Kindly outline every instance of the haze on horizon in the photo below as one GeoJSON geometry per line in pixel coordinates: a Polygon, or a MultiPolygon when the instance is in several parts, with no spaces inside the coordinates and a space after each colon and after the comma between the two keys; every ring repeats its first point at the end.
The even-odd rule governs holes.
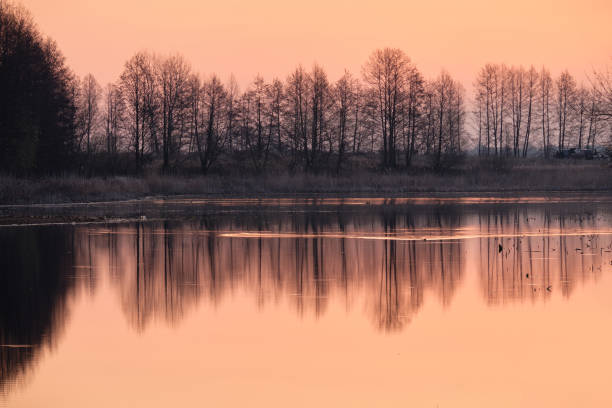
{"type": "Polygon", "coordinates": [[[268,80],[277,77],[283,79],[299,63],[308,68],[315,62],[320,63],[334,80],[346,69],[359,76],[363,64],[374,49],[387,46],[400,48],[406,52],[426,77],[433,77],[445,68],[469,89],[479,68],[489,62],[540,67],[545,64],[555,75],[566,68],[581,81],[592,69],[608,64],[612,55],[612,26],[608,23],[612,12],[612,3],[605,0],[576,1],[560,0],[553,1],[503,0],[492,4],[487,0],[407,2],[383,0],[375,4],[365,1],[331,1],[315,0],[297,5],[278,0],[251,2],[235,0],[216,1],[178,0],[91,1],[75,0],[20,0],[30,11],[42,32],[56,40],[70,67],[80,76],[91,73],[103,84],[117,80],[125,62],[138,50],[147,50],[162,54],[181,53],[192,65],[194,70],[203,74],[216,73],[226,80],[232,72],[242,87],[247,86],[258,72],[268,80]]]}

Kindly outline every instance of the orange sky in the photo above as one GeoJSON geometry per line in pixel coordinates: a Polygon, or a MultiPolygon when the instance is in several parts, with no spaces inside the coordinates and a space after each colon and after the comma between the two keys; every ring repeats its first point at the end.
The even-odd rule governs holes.
{"type": "Polygon", "coordinates": [[[217,0],[22,0],[22,4],[31,10],[42,31],[55,39],[78,75],[90,72],[103,84],[117,78],[125,61],[138,50],[146,49],[160,53],[180,52],[191,62],[195,70],[205,74],[215,72],[226,78],[233,72],[241,85],[245,85],[259,72],[267,79],[277,76],[284,78],[299,62],[308,67],[315,61],[325,66],[332,81],[346,68],[359,75],[361,65],[373,49],[386,46],[399,47],[409,55],[426,76],[436,75],[443,67],[469,87],[480,66],[487,62],[546,65],[555,73],[566,67],[578,77],[610,61],[612,54],[612,0],[500,0],[345,1],[315,0],[296,2],[288,0],[217,0]]]}

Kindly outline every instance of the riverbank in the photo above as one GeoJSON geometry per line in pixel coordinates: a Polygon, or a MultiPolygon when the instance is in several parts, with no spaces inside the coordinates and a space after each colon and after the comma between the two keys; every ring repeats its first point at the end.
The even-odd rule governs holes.
{"type": "Polygon", "coordinates": [[[444,173],[420,171],[387,173],[371,172],[361,172],[338,176],[303,174],[294,175],[230,176],[213,175],[207,176],[167,176],[151,175],[139,177],[129,176],[87,178],[78,176],[31,178],[20,178],[9,176],[0,176],[0,205],[25,204],[49,204],[127,200],[155,196],[167,196],[188,195],[236,197],[314,196],[389,196],[394,197],[415,194],[440,193],[527,193],[531,192],[552,193],[567,191],[578,192],[612,192],[612,169],[607,163],[593,162],[578,162],[557,164],[530,163],[508,169],[475,168],[444,173]]]}

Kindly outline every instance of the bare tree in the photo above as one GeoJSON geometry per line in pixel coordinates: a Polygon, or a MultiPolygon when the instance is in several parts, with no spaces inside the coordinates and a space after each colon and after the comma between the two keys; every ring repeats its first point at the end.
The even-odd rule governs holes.
{"type": "Polygon", "coordinates": [[[403,104],[410,85],[410,79],[414,77],[416,69],[406,54],[398,49],[387,48],[374,51],[363,67],[363,79],[377,102],[378,119],[381,132],[383,148],[383,158],[382,163],[384,168],[396,168],[396,139],[399,123],[401,119],[399,114],[401,105],[403,104]]]}
{"type": "Polygon", "coordinates": [[[121,74],[120,81],[121,90],[126,102],[126,114],[127,128],[130,134],[130,144],[135,156],[136,169],[140,169],[142,165],[145,148],[145,136],[151,120],[153,111],[152,88],[153,74],[150,54],[139,52],[126,62],[123,73],[121,74]]]}
{"type": "Polygon", "coordinates": [[[364,108],[365,102],[364,92],[360,82],[355,78],[354,83],[355,87],[354,91],[355,95],[353,107],[352,119],[352,152],[356,153],[360,152],[364,133],[364,119],[363,121],[365,106],[364,108]]]}
{"type": "Polygon", "coordinates": [[[225,137],[228,144],[228,151],[231,153],[234,149],[234,141],[235,125],[238,113],[236,107],[239,96],[239,87],[234,75],[231,75],[226,87],[226,120],[225,137]]]}
{"type": "Polygon", "coordinates": [[[79,135],[79,147],[84,141],[86,154],[89,158],[92,152],[92,140],[100,125],[100,105],[102,93],[102,89],[92,74],[88,74],[82,79],[77,106],[77,120],[80,125],[78,131],[79,135]]]}
{"type": "Polygon", "coordinates": [[[595,115],[602,118],[608,119],[612,119],[612,71],[610,67],[606,67],[605,69],[595,71],[590,79],[594,95],[597,102],[596,104],[595,115]]]}
{"type": "MultiPolygon", "coordinates": [[[[359,93],[357,81],[346,69],[344,75],[334,84],[332,92],[335,105],[335,115],[337,123],[336,131],[337,147],[337,155],[336,173],[340,172],[347,148],[348,136],[350,129],[351,114],[358,115],[358,108],[356,109],[359,93]]],[[[355,149],[355,135],[353,137],[353,149],[355,149]]],[[[353,135],[357,129],[356,123],[353,129],[353,135]]],[[[357,123],[357,117],[353,120],[357,123]]]]}
{"type": "Polygon", "coordinates": [[[600,128],[600,122],[602,122],[602,117],[598,114],[599,108],[599,103],[597,92],[592,89],[589,92],[589,100],[590,108],[588,114],[588,121],[589,121],[587,138],[586,145],[587,148],[595,149],[596,138],[599,132],[600,128]]]}
{"type": "Polygon", "coordinates": [[[440,169],[442,165],[442,153],[455,154],[461,152],[461,142],[465,117],[464,94],[464,90],[460,83],[454,80],[445,70],[429,85],[429,91],[431,95],[431,104],[432,112],[430,116],[433,119],[432,126],[435,131],[435,167],[440,169]]]}
{"type": "Polygon", "coordinates": [[[526,158],[527,154],[533,125],[534,106],[537,95],[537,88],[538,74],[535,68],[532,65],[528,71],[527,70],[526,84],[527,112],[527,116],[526,127],[524,131],[523,152],[522,156],[526,158]]]}
{"type": "Polygon", "coordinates": [[[480,117],[481,115],[480,130],[481,144],[486,142],[486,150],[481,147],[481,153],[486,152],[487,157],[492,153],[497,156],[500,151],[503,126],[503,116],[504,112],[503,105],[504,83],[502,65],[486,64],[480,71],[475,82],[475,87],[480,108],[480,117]],[[483,137],[486,141],[481,141],[483,137]]]}
{"type": "Polygon", "coordinates": [[[244,142],[254,167],[257,172],[264,171],[267,165],[272,138],[272,117],[269,113],[268,99],[269,91],[268,86],[259,74],[241,99],[241,105],[242,133],[244,142]]]}
{"type": "Polygon", "coordinates": [[[539,75],[538,85],[539,99],[539,111],[541,122],[541,126],[542,142],[544,150],[544,154],[546,158],[550,158],[551,138],[551,98],[553,90],[553,81],[549,71],[543,67],[539,75]]]}
{"type": "Polygon", "coordinates": [[[578,135],[577,148],[582,149],[584,140],[587,136],[587,129],[588,119],[591,108],[591,103],[590,92],[583,86],[579,86],[576,91],[574,109],[574,133],[578,135]]]}
{"type": "Polygon", "coordinates": [[[268,95],[267,95],[270,105],[269,111],[270,117],[270,132],[275,135],[277,152],[282,152],[282,120],[283,110],[284,88],[282,81],[275,78],[267,89],[268,89],[268,95]]]}
{"type": "Polygon", "coordinates": [[[121,126],[124,120],[125,110],[125,104],[119,86],[114,84],[108,84],[105,91],[104,132],[105,130],[106,150],[110,155],[114,156],[118,151],[121,130],[121,126]]]}
{"type": "Polygon", "coordinates": [[[287,78],[285,89],[285,96],[287,125],[289,130],[289,139],[292,156],[290,167],[292,171],[302,160],[306,165],[306,157],[308,150],[308,136],[307,132],[308,118],[308,86],[309,76],[305,71],[302,66],[298,66],[287,78]]]}
{"type": "Polygon", "coordinates": [[[510,106],[512,133],[513,137],[512,150],[514,157],[526,157],[532,127],[533,107],[536,96],[537,73],[532,66],[528,71],[521,67],[512,67],[506,72],[509,85],[510,97],[510,106]]]}
{"type": "Polygon", "coordinates": [[[156,67],[157,78],[161,102],[162,130],[163,169],[168,171],[171,154],[177,149],[175,145],[174,134],[179,119],[186,109],[188,105],[189,80],[191,75],[191,70],[189,66],[182,56],[174,55],[157,62],[156,67]]]}
{"type": "Polygon", "coordinates": [[[310,109],[310,138],[306,145],[306,169],[312,169],[317,170],[318,164],[318,156],[322,149],[323,137],[326,125],[326,112],[329,101],[329,84],[326,73],[321,66],[315,64],[309,77],[310,99],[309,105],[310,109]]]}
{"type": "Polygon", "coordinates": [[[206,174],[219,155],[223,144],[219,134],[219,123],[223,114],[224,104],[226,96],[226,92],[222,84],[217,76],[213,75],[210,79],[203,84],[202,97],[202,105],[201,112],[202,118],[201,122],[205,129],[203,135],[196,131],[196,144],[202,172],[206,174]]]}
{"type": "Polygon", "coordinates": [[[512,148],[514,157],[518,157],[520,152],[520,145],[522,125],[524,110],[523,104],[525,99],[524,97],[525,71],[522,67],[512,67],[507,71],[510,90],[511,117],[513,138],[512,148]]]}
{"type": "Polygon", "coordinates": [[[410,166],[415,152],[415,148],[417,141],[417,136],[419,132],[418,126],[424,97],[424,80],[419,72],[414,68],[409,71],[407,91],[405,105],[402,107],[406,114],[403,121],[403,128],[407,130],[408,142],[405,149],[406,162],[406,166],[410,166]]]}
{"type": "Polygon", "coordinates": [[[436,118],[434,98],[434,90],[433,83],[429,82],[425,82],[425,90],[421,125],[422,129],[422,138],[421,142],[425,155],[430,156],[435,150],[436,130],[436,118]]]}
{"type": "Polygon", "coordinates": [[[202,121],[203,119],[201,114],[202,96],[202,86],[200,77],[196,74],[192,74],[189,79],[188,84],[188,90],[187,99],[188,103],[187,108],[188,128],[189,130],[188,155],[196,151],[198,145],[198,141],[202,127],[202,121]]]}
{"type": "Polygon", "coordinates": [[[555,82],[555,106],[557,122],[558,140],[558,150],[564,150],[569,135],[567,131],[568,125],[571,121],[572,109],[575,103],[576,93],[576,83],[574,79],[567,70],[564,70],[555,82]]]}

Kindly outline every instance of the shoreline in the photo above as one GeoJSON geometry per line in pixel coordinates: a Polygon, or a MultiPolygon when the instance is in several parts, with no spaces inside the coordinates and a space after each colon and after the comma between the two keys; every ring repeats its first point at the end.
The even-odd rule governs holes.
{"type": "Polygon", "coordinates": [[[357,191],[353,193],[335,192],[323,192],[274,193],[254,195],[234,193],[176,194],[139,196],[132,198],[120,198],[115,200],[26,203],[0,204],[0,211],[4,209],[31,208],[73,208],[110,205],[131,204],[152,202],[197,201],[220,201],[227,200],[236,201],[247,200],[251,201],[258,200],[264,201],[269,200],[344,200],[359,199],[363,200],[382,199],[393,201],[398,200],[418,200],[422,199],[441,200],[460,200],[468,198],[481,199],[491,199],[490,203],[523,203],[525,199],[534,198],[551,199],[557,197],[570,197],[574,198],[585,196],[612,197],[612,190],[606,189],[577,189],[569,190],[551,189],[549,190],[511,190],[439,191],[391,192],[382,191],[378,193],[357,191]]]}
{"type": "Polygon", "coordinates": [[[340,175],[311,174],[224,175],[193,176],[183,175],[149,175],[137,176],[85,177],[71,175],[60,177],[23,178],[0,175],[0,206],[87,203],[100,203],[166,197],[224,197],[228,198],[319,197],[396,197],[454,195],[460,196],[502,194],[506,195],[584,193],[612,194],[612,167],[595,163],[561,164],[553,166],[518,166],[506,171],[487,169],[465,169],[444,173],[437,173],[429,171],[409,171],[388,173],[363,171],[340,175]]]}
{"type": "Polygon", "coordinates": [[[612,207],[612,190],[556,190],[552,191],[531,191],[518,193],[514,191],[442,192],[402,194],[354,195],[322,194],[292,194],[260,196],[254,197],[224,194],[153,196],[125,200],[60,203],[0,205],[0,228],[56,225],[115,224],[136,222],[177,221],[196,220],[211,216],[247,216],[266,217],[272,214],[287,213],[311,213],[388,211],[393,212],[450,211],[454,208],[481,208],[487,206],[491,208],[526,206],[569,206],[574,208],[586,205],[612,207]]]}

